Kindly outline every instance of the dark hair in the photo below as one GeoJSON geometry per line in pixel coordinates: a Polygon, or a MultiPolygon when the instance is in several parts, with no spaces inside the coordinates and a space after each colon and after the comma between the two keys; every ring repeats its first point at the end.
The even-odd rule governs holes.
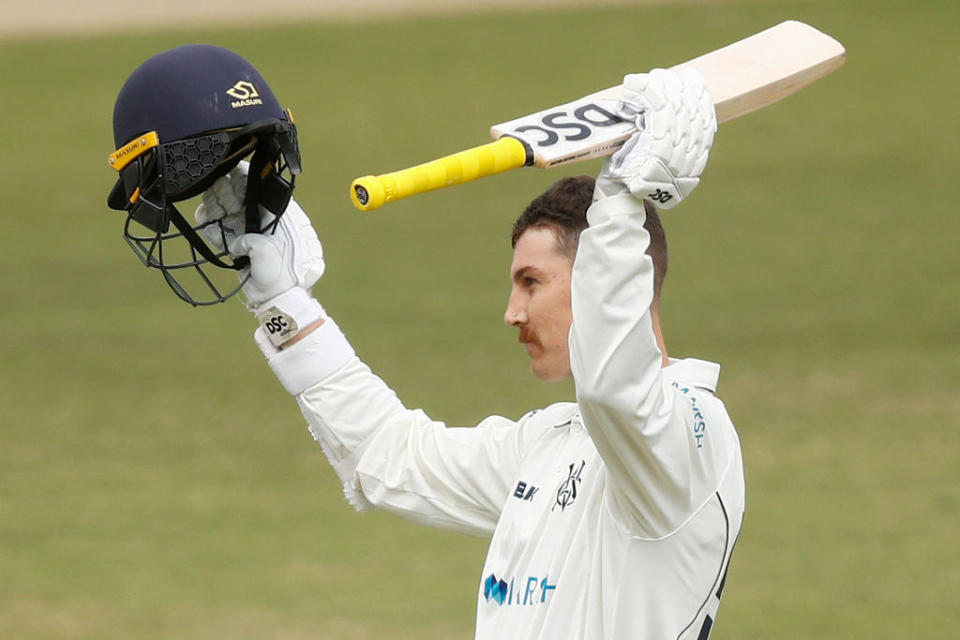
{"type": "MultiPolygon", "coordinates": [[[[590,175],[562,178],[532,201],[514,223],[512,231],[511,246],[515,248],[517,241],[524,232],[531,228],[548,228],[554,231],[558,250],[568,255],[571,259],[575,256],[581,232],[588,226],[586,212],[592,203],[595,181],[590,175]]],[[[654,263],[654,303],[658,302],[668,265],[668,257],[666,236],[657,209],[651,202],[644,200],[646,219],[644,226],[652,240],[647,251],[654,263]]]]}

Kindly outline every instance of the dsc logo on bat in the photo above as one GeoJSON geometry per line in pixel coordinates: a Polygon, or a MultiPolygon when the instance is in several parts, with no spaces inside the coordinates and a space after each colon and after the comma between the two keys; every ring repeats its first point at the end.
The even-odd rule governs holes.
{"type": "Polygon", "coordinates": [[[557,106],[491,127],[491,135],[496,139],[506,136],[511,136],[524,142],[533,153],[535,165],[542,168],[552,167],[571,162],[610,154],[622,145],[636,129],[634,122],[622,118],[617,114],[620,87],[612,87],[569,103],[557,106]]]}
{"type": "Polygon", "coordinates": [[[541,113],[519,120],[510,132],[530,144],[539,147],[548,147],[558,144],[561,140],[572,141],[585,140],[595,133],[593,129],[609,127],[626,122],[615,114],[595,103],[590,102],[585,104],[571,104],[569,109],[541,113]],[[530,121],[534,123],[522,124],[530,121]]]}

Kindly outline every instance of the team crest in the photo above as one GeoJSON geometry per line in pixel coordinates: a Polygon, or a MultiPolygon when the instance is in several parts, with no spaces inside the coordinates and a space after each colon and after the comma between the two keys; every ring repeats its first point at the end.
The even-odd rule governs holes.
{"type": "Polygon", "coordinates": [[[559,506],[562,511],[573,504],[577,497],[582,472],[585,466],[585,460],[578,465],[572,462],[569,466],[569,473],[568,477],[560,486],[557,493],[556,500],[552,510],[559,506]]]}

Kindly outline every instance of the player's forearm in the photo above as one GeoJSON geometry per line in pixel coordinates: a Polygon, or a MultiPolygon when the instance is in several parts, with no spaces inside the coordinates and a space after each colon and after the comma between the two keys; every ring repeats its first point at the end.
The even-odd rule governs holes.
{"type": "MultiPolygon", "coordinates": [[[[298,404],[314,438],[321,446],[331,465],[343,483],[348,500],[358,509],[369,509],[376,505],[376,499],[371,500],[364,496],[357,474],[357,468],[365,451],[376,444],[376,434],[387,425],[403,425],[410,414],[394,393],[357,358],[353,357],[337,370],[312,384],[296,396],[298,404]]],[[[293,348],[309,347],[310,337],[293,348]]]]}
{"type": "Polygon", "coordinates": [[[320,442],[335,468],[345,459],[355,454],[382,424],[388,423],[407,411],[393,392],[356,357],[354,350],[333,319],[328,317],[308,326],[280,349],[274,348],[261,329],[256,333],[257,343],[267,357],[268,363],[286,390],[296,397],[316,439],[320,442]]]}
{"type": "Polygon", "coordinates": [[[510,488],[510,464],[519,465],[519,432],[512,421],[493,416],[476,428],[448,429],[445,424],[430,419],[423,411],[407,409],[393,390],[358,359],[333,320],[329,318],[287,348],[277,351],[260,335],[258,341],[273,369],[287,390],[295,395],[313,437],[317,440],[344,486],[346,496],[357,509],[379,508],[416,522],[477,535],[491,533],[510,488]],[[475,485],[477,477],[488,478],[479,487],[475,485]]]}
{"type": "Polygon", "coordinates": [[[298,402],[314,436],[323,447],[353,504],[359,508],[377,507],[414,522],[475,535],[487,535],[492,532],[510,488],[511,466],[520,463],[515,440],[520,436],[512,421],[492,416],[475,428],[448,428],[444,423],[430,419],[423,411],[406,409],[392,390],[362,362],[355,358],[341,369],[298,396],[298,402]]]}
{"type": "Polygon", "coordinates": [[[331,465],[343,483],[348,500],[359,509],[369,509],[373,505],[363,495],[356,476],[356,469],[365,448],[373,442],[374,436],[383,425],[402,422],[402,417],[409,413],[393,392],[357,358],[350,344],[332,319],[326,318],[308,326],[279,349],[273,346],[260,328],[257,333],[257,342],[274,372],[287,391],[295,396],[313,437],[321,446],[331,465]]]}
{"type": "Polygon", "coordinates": [[[572,275],[572,294],[571,363],[579,397],[597,399],[606,403],[623,403],[631,407],[636,405],[638,391],[645,395],[653,389],[662,364],[662,356],[657,343],[650,309],[653,299],[653,262],[645,252],[651,240],[644,226],[645,214],[642,202],[629,194],[603,199],[588,211],[590,226],[582,232],[572,275]],[[637,389],[632,382],[639,377],[644,381],[643,389],[637,389]]]}

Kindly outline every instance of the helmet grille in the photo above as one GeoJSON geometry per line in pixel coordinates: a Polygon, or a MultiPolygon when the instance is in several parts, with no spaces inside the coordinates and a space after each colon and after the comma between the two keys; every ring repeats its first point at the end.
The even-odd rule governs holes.
{"type": "Polygon", "coordinates": [[[201,191],[206,187],[206,179],[219,177],[213,172],[229,154],[231,147],[230,137],[226,132],[171,142],[163,145],[165,181],[167,193],[177,200],[183,197],[186,193],[201,191]]]}

